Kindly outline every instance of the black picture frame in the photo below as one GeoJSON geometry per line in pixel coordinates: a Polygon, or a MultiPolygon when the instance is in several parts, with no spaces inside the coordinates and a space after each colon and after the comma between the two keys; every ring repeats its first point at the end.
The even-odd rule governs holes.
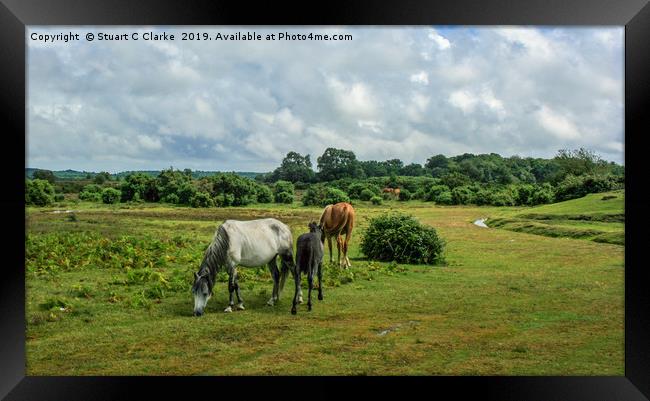
{"type": "Polygon", "coordinates": [[[644,189],[648,187],[648,175],[643,171],[644,135],[650,133],[644,114],[650,107],[650,5],[644,0],[545,0],[507,1],[448,0],[443,2],[404,0],[391,2],[334,0],[316,3],[304,2],[297,4],[270,2],[256,4],[249,1],[226,1],[222,0],[182,2],[168,0],[122,1],[76,0],[40,1],[0,0],[1,109],[5,114],[3,139],[10,142],[1,159],[5,179],[0,201],[5,211],[2,277],[0,281],[0,396],[10,400],[54,399],[59,400],[109,400],[139,398],[138,391],[144,391],[145,398],[168,398],[177,391],[190,397],[250,396],[251,388],[264,398],[274,393],[282,397],[337,398],[352,389],[362,391],[364,398],[413,397],[423,390],[427,398],[445,394],[458,398],[514,400],[647,400],[650,395],[650,299],[645,271],[643,248],[649,236],[644,230],[642,208],[649,203],[644,189]],[[20,233],[25,230],[24,203],[26,64],[25,30],[27,25],[608,25],[625,26],[625,157],[626,171],[625,326],[625,377],[540,377],[502,376],[497,377],[301,378],[115,377],[25,377],[25,310],[24,241],[20,233]],[[300,393],[288,390],[300,386],[300,393]]]}

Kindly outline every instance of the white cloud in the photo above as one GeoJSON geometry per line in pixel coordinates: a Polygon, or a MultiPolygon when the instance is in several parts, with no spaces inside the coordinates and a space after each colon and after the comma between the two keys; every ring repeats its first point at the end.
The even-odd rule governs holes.
{"type": "Polygon", "coordinates": [[[542,107],[534,114],[538,122],[545,130],[561,139],[571,140],[580,138],[581,135],[578,129],[572,121],[567,117],[551,109],[547,105],[542,105],[542,107]]]}
{"type": "Polygon", "coordinates": [[[424,85],[428,85],[429,83],[428,75],[425,71],[421,71],[419,72],[410,76],[410,81],[414,83],[419,83],[424,85]]]}
{"type": "Polygon", "coordinates": [[[434,29],[430,29],[428,36],[431,40],[435,42],[439,49],[442,50],[448,49],[451,45],[449,40],[446,38],[442,36],[434,29]]]}

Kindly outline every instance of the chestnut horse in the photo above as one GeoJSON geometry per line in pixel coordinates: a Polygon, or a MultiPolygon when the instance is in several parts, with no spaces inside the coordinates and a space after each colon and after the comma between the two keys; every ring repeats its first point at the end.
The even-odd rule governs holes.
{"type": "Polygon", "coordinates": [[[354,225],[355,212],[351,204],[345,202],[341,202],[336,204],[326,206],[321,216],[319,225],[323,231],[328,243],[330,259],[330,264],[332,261],[332,246],[331,237],[336,235],[337,239],[338,257],[339,266],[346,268],[350,267],[351,264],[347,255],[348,245],[354,225]],[[343,250],[343,265],[341,262],[341,250],[343,250]],[[345,232],[345,241],[341,236],[345,232]]]}

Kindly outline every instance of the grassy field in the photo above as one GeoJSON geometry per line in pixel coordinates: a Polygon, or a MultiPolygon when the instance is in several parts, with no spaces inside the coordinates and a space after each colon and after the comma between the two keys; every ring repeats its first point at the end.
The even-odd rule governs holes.
{"type": "Polygon", "coordinates": [[[611,215],[623,214],[622,192],[617,197],[602,202],[603,193],[561,204],[533,208],[443,207],[421,202],[388,202],[383,205],[355,204],[359,223],[354,232],[350,253],[353,268],[345,272],[332,265],[325,265],[324,301],[316,301],[312,313],[302,304],[295,317],[290,314],[293,287],[288,283],[276,307],[265,306],[273,285],[267,269],[240,269],[240,281],[247,310],[228,314],[221,313],[229,298],[223,275],[202,318],[192,318],[193,299],[190,290],[192,276],[218,224],[227,218],[242,219],[275,217],[290,225],[295,239],[322,210],[292,205],[268,205],[239,208],[201,209],[155,205],[102,205],[85,203],[26,209],[27,375],[405,375],[624,375],[624,247],[615,243],[602,243],[569,236],[554,237],[472,225],[473,220],[488,217],[488,226],[501,219],[526,220],[576,230],[581,227],[617,234],[624,224],[611,215]],[[402,265],[366,261],[357,248],[370,217],[392,210],[403,211],[434,227],[447,242],[445,266],[402,265]],[[577,215],[592,216],[592,220],[571,220],[577,215]],[[71,208],[75,213],[52,213],[71,208]]]}
{"type": "Polygon", "coordinates": [[[497,212],[494,217],[489,220],[489,226],[514,231],[556,237],[583,239],[614,244],[624,245],[625,241],[624,230],[624,190],[605,193],[590,194],[585,197],[564,202],[519,210],[512,210],[497,212]]]}

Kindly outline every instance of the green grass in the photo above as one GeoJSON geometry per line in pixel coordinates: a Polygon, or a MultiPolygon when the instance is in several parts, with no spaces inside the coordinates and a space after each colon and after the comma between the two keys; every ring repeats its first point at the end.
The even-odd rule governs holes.
{"type": "Polygon", "coordinates": [[[582,198],[537,207],[498,212],[489,218],[489,226],[514,231],[554,237],[581,239],[623,245],[625,244],[624,225],[625,218],[624,211],[624,190],[605,193],[590,194],[582,198]]]}
{"type": "MultiPolygon", "coordinates": [[[[277,306],[265,306],[273,284],[266,268],[240,269],[242,293],[248,309],[230,314],[221,313],[229,298],[223,276],[202,318],[192,318],[191,278],[218,224],[226,218],[245,219],[275,216],[291,226],[295,238],[306,230],[307,222],[318,219],[321,209],[289,205],[253,205],[241,208],[195,209],[164,205],[104,205],[83,203],[27,209],[26,311],[27,325],[27,375],[324,375],[624,375],[624,248],[618,245],[477,227],[470,222],[478,218],[529,212],[537,208],[440,207],[424,202],[386,202],[382,205],[355,204],[358,224],[352,236],[350,255],[353,267],[347,273],[328,263],[325,268],[324,301],[314,300],[314,310],[308,313],[302,304],[294,317],[290,313],[293,288],[289,280],[277,306]],[[401,210],[436,228],[447,243],[446,266],[399,265],[366,261],[357,248],[370,217],[392,210],[401,210]],[[69,214],[50,213],[56,209],[75,209],[76,221],[70,221],[69,214]]],[[[576,207],[567,213],[588,213],[576,207]]]]}

